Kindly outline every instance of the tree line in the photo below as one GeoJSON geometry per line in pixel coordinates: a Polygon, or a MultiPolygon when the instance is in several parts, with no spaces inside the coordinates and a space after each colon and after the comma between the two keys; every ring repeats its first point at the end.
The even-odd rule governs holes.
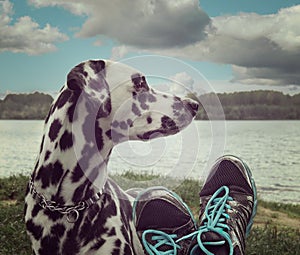
{"type": "Polygon", "coordinates": [[[280,92],[259,90],[259,91],[240,92],[228,93],[217,93],[219,94],[211,93],[198,96],[189,93],[188,97],[192,98],[198,101],[201,106],[195,119],[201,120],[214,119],[224,119],[224,115],[226,120],[293,120],[300,119],[300,94],[292,95],[286,95],[280,92]],[[222,108],[218,107],[217,100],[219,100],[222,108]]]}
{"type": "Polygon", "coordinates": [[[47,115],[50,108],[53,98],[49,95],[37,92],[30,94],[9,94],[3,99],[5,100],[0,100],[0,119],[44,119],[47,115]]]}
{"type": "MultiPolygon", "coordinates": [[[[188,94],[187,96],[199,102],[200,104],[200,108],[195,119],[201,120],[214,119],[222,119],[224,118],[230,120],[282,120],[289,119],[293,120],[300,119],[300,94],[292,95],[286,95],[280,92],[274,91],[264,91],[261,90],[257,91],[242,92],[226,93],[209,93],[198,96],[194,94],[188,94]]],[[[44,119],[48,113],[51,104],[53,100],[52,96],[42,93],[36,92],[32,94],[9,94],[2,100],[0,100],[0,119],[44,119]]]]}

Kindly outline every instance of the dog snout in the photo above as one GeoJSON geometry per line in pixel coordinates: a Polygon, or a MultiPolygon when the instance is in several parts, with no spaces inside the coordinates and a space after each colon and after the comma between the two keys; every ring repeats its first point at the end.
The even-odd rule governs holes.
{"type": "Polygon", "coordinates": [[[198,111],[199,107],[199,103],[191,99],[184,99],[183,101],[187,108],[191,113],[194,117],[198,111]]]}

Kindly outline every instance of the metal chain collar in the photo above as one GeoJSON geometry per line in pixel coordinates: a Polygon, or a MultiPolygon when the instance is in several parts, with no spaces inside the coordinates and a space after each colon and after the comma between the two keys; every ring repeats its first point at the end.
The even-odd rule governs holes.
{"type": "Polygon", "coordinates": [[[58,204],[54,201],[51,201],[47,199],[46,198],[43,194],[40,194],[36,191],[33,180],[31,177],[29,183],[29,188],[30,192],[35,200],[36,200],[43,209],[47,209],[53,212],[58,212],[66,216],[69,223],[74,223],[78,220],[80,211],[84,210],[94,204],[99,200],[100,200],[102,193],[103,195],[103,190],[101,190],[95,194],[90,198],[84,201],[81,201],[75,205],[65,205],[65,206],[58,204]]]}

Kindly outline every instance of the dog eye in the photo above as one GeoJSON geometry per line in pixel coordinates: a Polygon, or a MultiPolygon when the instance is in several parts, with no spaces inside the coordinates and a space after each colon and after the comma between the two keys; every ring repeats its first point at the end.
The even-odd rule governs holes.
{"type": "Polygon", "coordinates": [[[134,85],[134,87],[137,92],[144,91],[149,91],[149,87],[144,76],[137,75],[132,77],[132,81],[134,85]]]}

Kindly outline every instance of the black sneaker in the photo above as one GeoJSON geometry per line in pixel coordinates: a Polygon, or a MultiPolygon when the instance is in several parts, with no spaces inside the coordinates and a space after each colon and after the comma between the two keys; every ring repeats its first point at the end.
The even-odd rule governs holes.
{"type": "Polygon", "coordinates": [[[257,205],[257,199],[255,183],[248,166],[238,158],[233,156],[222,156],[215,164],[212,168],[204,185],[200,193],[200,226],[196,234],[194,234],[194,239],[189,252],[190,255],[244,255],[245,251],[245,240],[249,233],[253,224],[253,219],[256,213],[257,205]]]}
{"type": "Polygon", "coordinates": [[[133,207],[133,217],[137,232],[146,254],[155,255],[160,255],[164,254],[175,255],[187,254],[189,248],[191,243],[191,238],[180,241],[180,238],[189,234],[197,229],[194,218],[189,208],[181,199],[178,195],[162,187],[153,187],[141,192],[136,198],[133,207]]]}

